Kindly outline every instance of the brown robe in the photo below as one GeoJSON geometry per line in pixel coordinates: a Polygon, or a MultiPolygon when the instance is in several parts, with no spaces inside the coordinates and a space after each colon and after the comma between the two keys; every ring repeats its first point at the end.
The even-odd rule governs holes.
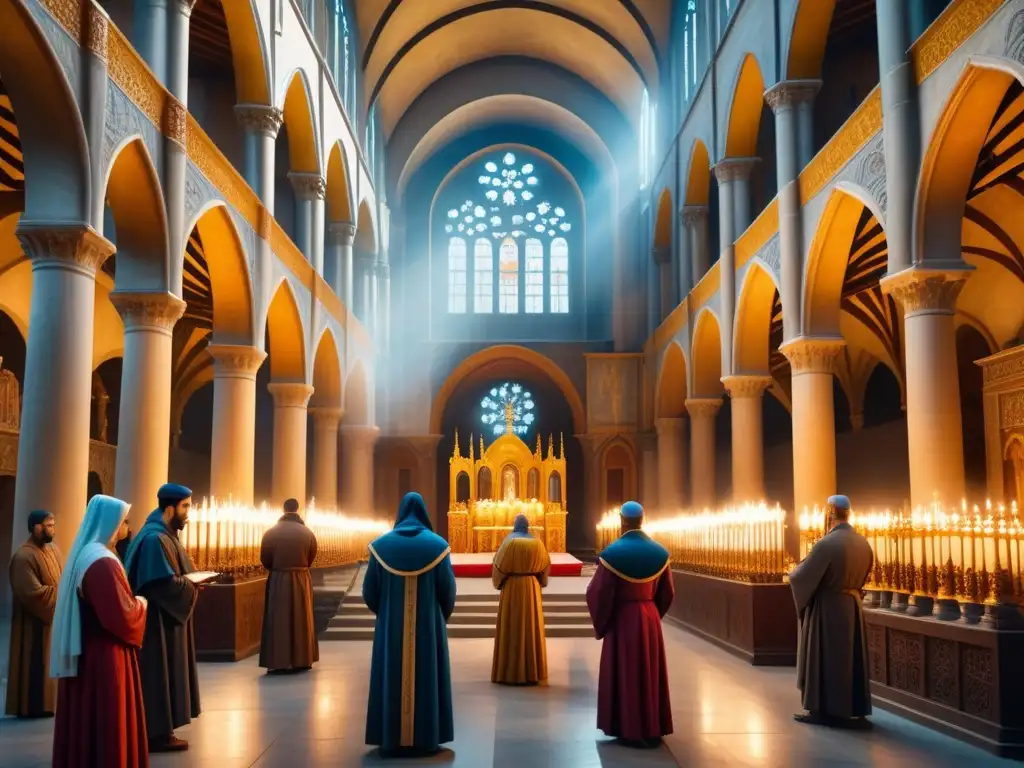
{"type": "Polygon", "coordinates": [[[500,592],[495,642],[492,663],[491,681],[496,683],[515,684],[536,683],[547,680],[546,642],[542,595],[542,588],[547,586],[551,562],[543,543],[538,538],[513,534],[505,538],[494,558],[492,568],[492,583],[500,592]]]}
{"type": "Polygon", "coordinates": [[[861,591],[873,564],[873,552],[868,542],[847,523],[840,523],[821,539],[789,576],[799,620],[797,671],[804,709],[810,712],[841,718],[862,717],[872,713],[868,675],[866,633],[861,602],[861,591]]]}
{"type": "Polygon", "coordinates": [[[49,676],[50,637],[57,598],[57,589],[62,571],[62,556],[54,544],[39,546],[31,538],[15,552],[10,564],[10,581],[13,597],[13,611],[11,629],[8,683],[6,701],[6,714],[22,717],[36,717],[55,713],[57,682],[49,676]]]}
{"type": "Polygon", "coordinates": [[[305,525],[299,515],[285,514],[278,523],[264,534],[261,547],[261,562],[268,573],[259,666],[272,670],[301,669],[310,667],[320,659],[314,625],[312,586],[310,570],[317,553],[317,538],[305,525]]]}

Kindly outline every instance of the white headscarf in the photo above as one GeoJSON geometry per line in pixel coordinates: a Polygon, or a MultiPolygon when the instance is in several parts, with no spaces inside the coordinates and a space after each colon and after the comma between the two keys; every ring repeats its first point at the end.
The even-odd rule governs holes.
{"type": "Polygon", "coordinates": [[[120,561],[107,545],[127,515],[130,505],[118,499],[103,495],[96,495],[89,501],[84,518],[73,544],[60,580],[51,638],[50,661],[50,674],[52,678],[73,677],[77,676],[79,658],[82,652],[80,599],[78,592],[88,568],[100,559],[111,558],[120,565],[120,561]]]}

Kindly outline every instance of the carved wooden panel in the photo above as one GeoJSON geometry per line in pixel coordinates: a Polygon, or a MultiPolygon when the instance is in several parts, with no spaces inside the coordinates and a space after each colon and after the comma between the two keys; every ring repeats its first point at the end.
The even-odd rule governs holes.
{"type": "Polygon", "coordinates": [[[869,679],[887,685],[886,652],[886,636],[884,626],[868,625],[867,632],[869,679]]]}
{"type": "Polygon", "coordinates": [[[920,696],[925,696],[924,674],[923,669],[924,661],[923,636],[896,630],[889,630],[889,652],[888,656],[890,677],[889,684],[896,688],[920,696]]]}
{"type": "Polygon", "coordinates": [[[927,648],[927,680],[928,698],[954,708],[959,708],[959,675],[958,646],[956,641],[938,638],[926,638],[927,648]]]}
{"type": "Polygon", "coordinates": [[[995,714],[994,704],[996,697],[993,656],[990,649],[965,644],[962,648],[962,672],[964,693],[963,709],[966,713],[991,719],[995,714]]]}

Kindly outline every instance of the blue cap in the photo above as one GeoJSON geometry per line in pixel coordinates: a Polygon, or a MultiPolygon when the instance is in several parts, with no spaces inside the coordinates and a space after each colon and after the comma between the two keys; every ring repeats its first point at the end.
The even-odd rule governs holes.
{"type": "Polygon", "coordinates": [[[159,488],[157,494],[157,498],[161,508],[168,506],[175,505],[192,496],[192,490],[185,486],[174,483],[166,483],[159,488]]]}
{"type": "Polygon", "coordinates": [[[839,509],[849,511],[851,508],[851,503],[848,497],[844,495],[834,495],[827,498],[827,503],[839,509]]]}
{"type": "Polygon", "coordinates": [[[621,517],[627,519],[642,519],[644,516],[644,510],[641,504],[634,501],[628,501],[621,506],[620,513],[621,517]]]}

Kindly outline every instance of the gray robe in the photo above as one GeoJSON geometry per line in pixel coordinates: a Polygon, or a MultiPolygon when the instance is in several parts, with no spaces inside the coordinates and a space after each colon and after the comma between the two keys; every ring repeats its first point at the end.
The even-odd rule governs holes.
{"type": "Polygon", "coordinates": [[[873,552],[868,542],[847,523],[840,523],[821,539],[789,576],[799,619],[798,653],[797,658],[798,683],[804,708],[810,712],[841,718],[862,717],[871,713],[867,658],[866,633],[861,602],[861,591],[873,564],[873,552]]]}

